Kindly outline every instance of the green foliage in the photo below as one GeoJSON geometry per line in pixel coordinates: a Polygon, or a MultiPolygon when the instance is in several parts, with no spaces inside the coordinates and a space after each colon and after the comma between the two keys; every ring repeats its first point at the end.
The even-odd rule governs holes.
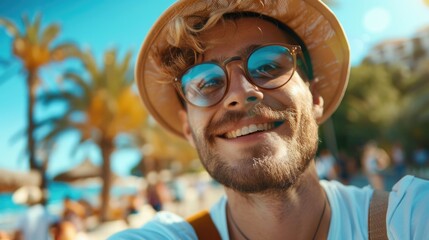
{"type": "Polygon", "coordinates": [[[383,66],[366,65],[362,65],[357,67],[352,68],[348,89],[342,103],[333,117],[334,123],[336,127],[336,134],[340,144],[340,148],[350,148],[350,146],[360,145],[368,139],[377,139],[383,136],[385,131],[391,124],[398,110],[399,93],[392,85],[389,74],[383,66]]]}
{"type": "MultiPolygon", "coordinates": [[[[364,64],[352,68],[348,88],[344,98],[336,113],[332,117],[334,122],[337,141],[340,149],[351,152],[355,151],[367,141],[373,139],[385,144],[389,144],[398,141],[403,142],[406,147],[412,148],[418,144],[429,142],[429,94],[429,70],[425,67],[420,67],[413,70],[400,66],[372,65],[374,64],[362,63],[364,64]]],[[[426,66],[429,62],[421,64],[426,66]]]]}

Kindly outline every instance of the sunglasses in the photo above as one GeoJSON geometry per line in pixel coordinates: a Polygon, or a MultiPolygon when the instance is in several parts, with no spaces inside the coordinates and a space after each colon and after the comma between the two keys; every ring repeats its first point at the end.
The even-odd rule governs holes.
{"type": "MultiPolygon", "coordinates": [[[[220,102],[228,92],[230,81],[227,74],[226,65],[231,62],[241,60],[247,80],[253,85],[263,89],[271,90],[279,88],[285,85],[292,77],[295,72],[297,65],[297,55],[302,54],[301,47],[297,45],[276,44],[261,45],[254,49],[243,58],[238,56],[231,57],[220,63],[213,61],[205,62],[188,67],[180,76],[174,80],[174,84],[180,95],[189,103],[195,106],[202,107],[208,107],[213,106],[220,102]]],[[[298,65],[304,65],[301,56],[298,59],[298,65]]]]}

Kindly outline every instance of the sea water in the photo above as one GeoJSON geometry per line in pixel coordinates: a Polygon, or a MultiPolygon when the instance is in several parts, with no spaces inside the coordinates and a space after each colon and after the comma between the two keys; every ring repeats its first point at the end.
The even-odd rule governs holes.
{"type": "MultiPolygon", "coordinates": [[[[66,183],[58,182],[48,182],[48,200],[47,207],[48,211],[61,217],[63,206],[63,202],[65,198],[69,198],[73,200],[79,200],[81,199],[85,200],[95,207],[99,206],[99,197],[101,190],[101,184],[94,183],[92,184],[87,184],[83,186],[74,186],[66,183]]],[[[15,204],[12,199],[12,193],[0,193],[0,231],[5,231],[9,232],[15,229],[18,218],[27,210],[27,206],[23,205],[15,204]]],[[[113,187],[111,191],[112,196],[117,197],[130,194],[134,194],[137,192],[137,188],[133,187],[125,187],[113,187]]]]}

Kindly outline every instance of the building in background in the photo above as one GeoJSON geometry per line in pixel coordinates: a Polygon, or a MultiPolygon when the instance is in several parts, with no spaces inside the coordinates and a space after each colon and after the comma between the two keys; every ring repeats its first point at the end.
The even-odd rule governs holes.
{"type": "Polygon", "coordinates": [[[429,25],[422,28],[416,32],[412,38],[390,39],[379,43],[373,47],[367,56],[364,61],[367,62],[378,64],[396,65],[399,64],[404,65],[412,69],[416,68],[421,61],[429,59],[429,25]]]}

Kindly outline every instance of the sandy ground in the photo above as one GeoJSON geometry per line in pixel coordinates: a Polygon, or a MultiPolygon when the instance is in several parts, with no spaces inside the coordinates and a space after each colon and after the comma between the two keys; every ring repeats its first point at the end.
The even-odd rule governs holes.
{"type": "MultiPolygon", "coordinates": [[[[186,217],[204,209],[208,209],[221,197],[224,192],[223,187],[219,185],[214,185],[206,180],[204,183],[204,193],[201,198],[197,191],[195,186],[189,185],[186,189],[184,202],[180,203],[175,203],[171,202],[164,205],[164,210],[176,213],[181,216],[186,217]]],[[[130,224],[129,226],[122,220],[111,221],[99,225],[86,233],[86,238],[82,237],[82,239],[99,240],[103,240],[115,233],[130,228],[138,228],[148,221],[154,216],[155,212],[149,204],[144,204],[140,209],[138,214],[129,215],[128,220],[130,224]]],[[[192,179],[186,179],[189,184],[193,182],[192,179]]]]}

